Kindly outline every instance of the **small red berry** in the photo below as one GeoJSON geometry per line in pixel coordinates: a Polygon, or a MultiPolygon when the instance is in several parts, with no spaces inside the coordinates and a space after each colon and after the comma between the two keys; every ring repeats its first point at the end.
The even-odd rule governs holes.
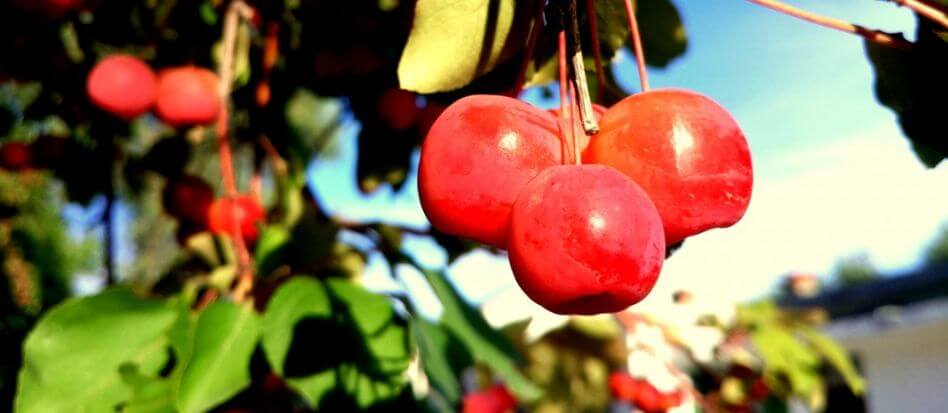
{"type": "Polygon", "coordinates": [[[399,131],[407,129],[414,125],[418,119],[419,109],[416,103],[416,99],[413,93],[401,89],[393,88],[385,91],[377,101],[377,110],[378,114],[385,124],[391,128],[399,131]]]}
{"type": "Polygon", "coordinates": [[[169,215],[191,223],[205,225],[207,222],[209,209],[214,199],[213,188],[203,180],[195,176],[187,175],[167,181],[162,196],[163,206],[169,215]]]}
{"type": "Polygon", "coordinates": [[[513,411],[517,405],[516,398],[502,385],[494,385],[489,389],[482,391],[471,393],[465,396],[463,402],[462,413],[505,413],[513,411]]]}
{"type": "Polygon", "coordinates": [[[126,55],[113,55],[103,59],[95,65],[88,75],[86,87],[89,98],[98,107],[122,119],[129,120],[139,116],[148,111],[155,102],[156,94],[156,76],[150,67],[142,61],[134,57],[126,55]]]}
{"type": "Polygon", "coordinates": [[[232,200],[228,198],[217,198],[211,205],[208,212],[208,224],[211,231],[221,234],[228,234],[232,233],[235,223],[239,228],[244,239],[249,242],[255,241],[259,233],[258,224],[265,219],[265,211],[255,198],[248,195],[239,195],[232,200]]]}
{"type": "Polygon", "coordinates": [[[19,171],[31,167],[32,163],[32,157],[30,148],[26,143],[17,141],[5,143],[0,146],[0,167],[13,171],[19,171]]]}

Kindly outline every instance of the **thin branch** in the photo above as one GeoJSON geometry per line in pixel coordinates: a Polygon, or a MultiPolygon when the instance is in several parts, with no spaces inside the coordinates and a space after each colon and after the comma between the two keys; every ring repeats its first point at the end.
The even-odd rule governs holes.
{"type": "Polygon", "coordinates": [[[934,6],[918,0],[890,0],[899,5],[910,9],[916,13],[948,29],[948,14],[942,10],[934,6]]]}
{"type": "Polygon", "coordinates": [[[589,22],[590,34],[593,46],[593,50],[597,79],[597,96],[601,102],[604,91],[605,81],[606,83],[605,77],[598,31],[597,26],[596,11],[595,0],[586,0],[587,10],[587,15],[589,22]]]}
{"type": "Polygon", "coordinates": [[[565,30],[561,30],[558,35],[558,58],[559,80],[559,91],[560,99],[559,122],[563,137],[563,162],[573,156],[574,150],[571,150],[576,141],[572,118],[566,120],[569,116],[570,100],[570,93],[567,79],[566,48],[566,35],[565,30]]]}
{"type": "Polygon", "coordinates": [[[637,19],[635,15],[635,10],[630,0],[624,0],[628,26],[629,26],[633,49],[636,61],[638,73],[640,78],[640,88],[644,92],[650,89],[645,62],[645,57],[638,26],[637,19]]]}
{"type": "Polygon", "coordinates": [[[814,24],[841,31],[858,35],[869,41],[882,45],[905,50],[911,49],[913,44],[899,37],[896,37],[882,31],[870,29],[838,19],[820,15],[785,4],[775,0],[746,0],[769,9],[792,16],[814,24]]]}
{"type": "Polygon", "coordinates": [[[526,73],[530,63],[534,56],[535,49],[542,27],[544,9],[546,1],[541,1],[533,20],[533,26],[530,33],[516,81],[514,92],[514,96],[519,95],[526,81],[526,73]]]}
{"type": "MultiPolygon", "coordinates": [[[[233,201],[239,194],[236,187],[231,150],[229,140],[229,111],[228,104],[234,73],[234,52],[238,26],[241,18],[248,19],[252,17],[253,9],[242,0],[235,0],[228,7],[224,20],[222,56],[218,67],[219,85],[219,93],[222,103],[216,126],[219,153],[220,173],[223,180],[227,197],[233,201]]],[[[254,280],[251,258],[240,228],[239,220],[234,219],[231,233],[238,259],[237,282],[233,291],[233,295],[236,301],[243,301],[252,289],[254,280]]]]}

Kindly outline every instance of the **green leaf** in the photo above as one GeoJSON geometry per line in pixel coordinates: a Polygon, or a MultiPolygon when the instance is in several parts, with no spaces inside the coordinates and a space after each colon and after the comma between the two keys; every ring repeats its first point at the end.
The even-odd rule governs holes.
{"type": "Polygon", "coordinates": [[[800,332],[803,338],[831,365],[842,375],[850,389],[854,394],[861,395],[865,390],[865,381],[857,371],[847,350],[841,346],[835,341],[821,332],[811,329],[805,329],[800,332]]]}
{"type": "Polygon", "coordinates": [[[463,369],[473,364],[472,356],[462,342],[448,329],[419,317],[414,317],[412,321],[413,334],[419,347],[419,351],[423,367],[431,382],[447,401],[453,405],[460,403],[463,390],[459,378],[463,369]]]}
{"type": "Polygon", "coordinates": [[[640,27],[643,48],[646,58],[646,63],[651,66],[663,68],[668,66],[673,60],[683,55],[687,48],[687,35],[678,10],[670,0],[637,0],[636,5],[636,14],[640,27]]]}
{"type": "Polygon", "coordinates": [[[393,401],[401,394],[407,383],[405,375],[412,352],[411,340],[403,321],[396,315],[388,298],[369,292],[360,286],[345,279],[333,278],[325,282],[302,276],[298,276],[278,289],[268,305],[262,321],[262,343],[265,354],[272,368],[286,380],[290,387],[299,393],[311,408],[329,411],[356,410],[393,401]]]}
{"type": "Polygon", "coordinates": [[[775,326],[759,326],[749,334],[755,348],[763,360],[765,373],[772,375],[786,375],[790,382],[794,394],[809,396],[821,390],[822,383],[818,370],[820,360],[816,353],[801,342],[789,331],[783,328],[775,326]]]}
{"type": "Polygon", "coordinates": [[[120,371],[124,380],[132,389],[132,398],[121,409],[121,413],[175,413],[172,381],[168,379],[159,377],[149,377],[141,374],[136,366],[128,366],[120,371]]]}
{"type": "Polygon", "coordinates": [[[284,371],[283,366],[293,338],[293,331],[299,321],[305,317],[311,316],[320,317],[328,317],[331,311],[328,296],[321,282],[315,279],[303,276],[297,276],[279,287],[268,303],[266,310],[261,320],[261,341],[266,358],[275,372],[282,375],[284,371]]]}
{"type": "Polygon", "coordinates": [[[479,76],[487,72],[523,48],[531,23],[534,8],[533,1],[495,0],[417,0],[412,27],[398,66],[399,85],[404,89],[424,93],[445,92],[463,87],[479,76]]]}
{"type": "Polygon", "coordinates": [[[506,383],[517,396],[519,400],[530,402],[540,398],[541,390],[520,373],[517,368],[518,357],[516,351],[509,341],[500,333],[489,326],[480,313],[465,302],[453,286],[449,284],[442,273],[419,268],[441,302],[444,308],[440,322],[444,327],[455,335],[463,342],[475,359],[489,366],[504,379],[506,383]]]}
{"type": "Polygon", "coordinates": [[[948,64],[948,36],[942,36],[948,32],[923,18],[919,18],[915,44],[908,51],[865,41],[866,52],[875,73],[875,93],[878,101],[889,108],[896,114],[903,133],[913,144],[913,149],[921,161],[931,168],[948,156],[948,131],[944,119],[944,98],[948,93],[948,77],[944,76],[944,69],[948,64]]]}
{"type": "Polygon", "coordinates": [[[284,247],[290,242],[290,232],[283,227],[275,226],[268,226],[263,231],[258,241],[254,256],[254,262],[256,266],[256,273],[264,277],[270,274],[284,262],[284,247]]]}
{"type": "Polygon", "coordinates": [[[159,301],[142,299],[123,289],[111,289],[94,296],[71,299],[54,308],[43,317],[24,342],[24,363],[19,375],[19,385],[15,403],[15,412],[89,412],[114,411],[117,405],[133,396],[131,388],[123,382],[119,373],[119,367],[128,364],[137,365],[142,374],[154,374],[166,360],[168,339],[165,334],[175,320],[175,312],[173,308],[159,301]]]}
{"type": "Polygon", "coordinates": [[[187,362],[177,392],[177,405],[180,411],[187,413],[205,411],[232,397],[250,383],[249,367],[250,359],[258,337],[258,319],[252,308],[224,301],[217,301],[205,309],[198,318],[195,328],[192,354],[187,362]]]}

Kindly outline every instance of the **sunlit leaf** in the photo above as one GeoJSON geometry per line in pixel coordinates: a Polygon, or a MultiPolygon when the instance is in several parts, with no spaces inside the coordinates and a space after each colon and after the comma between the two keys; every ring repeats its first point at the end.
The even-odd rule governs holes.
{"type": "Polygon", "coordinates": [[[166,334],[175,319],[175,310],[161,301],[140,299],[125,289],[112,289],[94,296],[71,299],[47,313],[24,342],[24,365],[20,372],[15,410],[19,412],[89,412],[114,411],[118,404],[132,397],[132,389],[122,381],[119,371],[121,365],[136,365],[142,374],[151,375],[159,370],[167,358],[168,340],[166,334]]]}

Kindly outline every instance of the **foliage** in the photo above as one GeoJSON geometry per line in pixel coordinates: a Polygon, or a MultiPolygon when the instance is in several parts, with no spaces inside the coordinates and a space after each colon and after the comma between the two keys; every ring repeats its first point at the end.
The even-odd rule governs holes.
{"type": "Polygon", "coordinates": [[[864,254],[860,254],[842,259],[837,263],[835,271],[835,281],[844,286],[852,285],[871,281],[876,279],[880,276],[879,272],[872,263],[868,255],[864,254]]]}

